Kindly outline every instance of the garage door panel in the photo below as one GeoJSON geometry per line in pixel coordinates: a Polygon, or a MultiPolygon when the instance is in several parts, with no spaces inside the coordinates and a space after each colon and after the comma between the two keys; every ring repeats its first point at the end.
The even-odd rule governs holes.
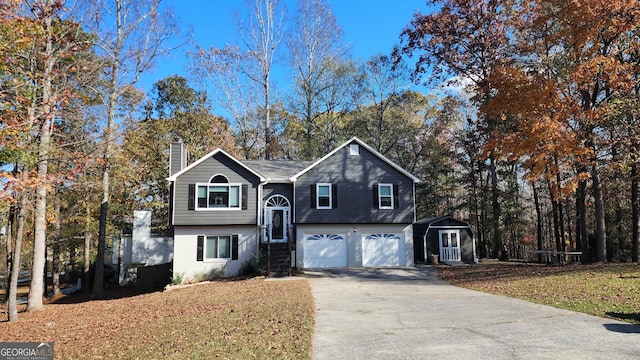
{"type": "Polygon", "coordinates": [[[305,234],[304,241],[304,259],[303,264],[304,268],[346,267],[348,263],[347,258],[347,246],[346,235],[342,234],[305,234]]]}
{"type": "Polygon", "coordinates": [[[363,258],[363,266],[400,266],[404,264],[401,261],[404,251],[401,245],[402,236],[395,234],[369,234],[363,236],[362,242],[363,258]]]}

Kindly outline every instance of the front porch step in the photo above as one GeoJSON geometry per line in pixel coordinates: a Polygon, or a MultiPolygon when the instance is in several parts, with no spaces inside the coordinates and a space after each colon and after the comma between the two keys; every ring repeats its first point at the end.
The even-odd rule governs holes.
{"type": "MultiPolygon", "coordinates": [[[[270,246],[270,270],[268,276],[271,277],[285,277],[290,275],[290,264],[291,262],[288,244],[276,243],[272,243],[270,246]]],[[[261,244],[261,254],[263,269],[267,270],[267,255],[268,251],[267,244],[261,244]]]]}

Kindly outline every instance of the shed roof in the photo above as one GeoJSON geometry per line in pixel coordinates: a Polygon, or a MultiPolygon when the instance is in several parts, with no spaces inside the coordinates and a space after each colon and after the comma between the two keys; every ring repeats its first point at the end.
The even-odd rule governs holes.
{"type": "Polygon", "coordinates": [[[424,236],[430,227],[439,226],[437,227],[445,226],[449,226],[459,228],[461,227],[466,228],[471,228],[470,224],[460,220],[454,218],[450,216],[442,216],[438,217],[426,218],[419,220],[414,223],[413,228],[414,236],[424,236]]]}

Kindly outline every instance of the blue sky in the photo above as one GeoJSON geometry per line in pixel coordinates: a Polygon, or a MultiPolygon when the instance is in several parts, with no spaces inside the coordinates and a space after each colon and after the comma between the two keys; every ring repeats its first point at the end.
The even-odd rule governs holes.
{"type": "MultiPolygon", "coordinates": [[[[329,0],[334,14],[343,30],[345,43],[351,45],[353,58],[365,60],[378,53],[389,54],[398,41],[400,32],[410,21],[415,11],[426,12],[425,0],[329,0]]],[[[237,30],[232,16],[244,6],[244,0],[165,0],[163,5],[172,7],[183,31],[190,28],[197,44],[204,48],[223,47],[228,43],[234,44],[237,37],[237,30]]],[[[171,57],[161,59],[157,62],[156,69],[144,77],[139,85],[148,91],[154,82],[174,74],[185,75],[186,59],[184,55],[188,48],[183,47],[175,51],[171,57]]],[[[290,17],[294,15],[296,0],[284,0],[290,17]]]]}

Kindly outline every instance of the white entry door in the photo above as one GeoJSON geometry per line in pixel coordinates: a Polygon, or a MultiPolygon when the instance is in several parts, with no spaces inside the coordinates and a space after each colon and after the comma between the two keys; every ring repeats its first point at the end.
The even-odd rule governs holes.
{"type": "Polygon", "coordinates": [[[287,242],[287,231],[289,223],[289,208],[267,208],[265,216],[266,218],[266,222],[269,226],[268,225],[269,238],[271,242],[287,242]]]}
{"type": "Polygon", "coordinates": [[[439,230],[440,261],[461,261],[460,253],[459,230],[439,230]]]}

